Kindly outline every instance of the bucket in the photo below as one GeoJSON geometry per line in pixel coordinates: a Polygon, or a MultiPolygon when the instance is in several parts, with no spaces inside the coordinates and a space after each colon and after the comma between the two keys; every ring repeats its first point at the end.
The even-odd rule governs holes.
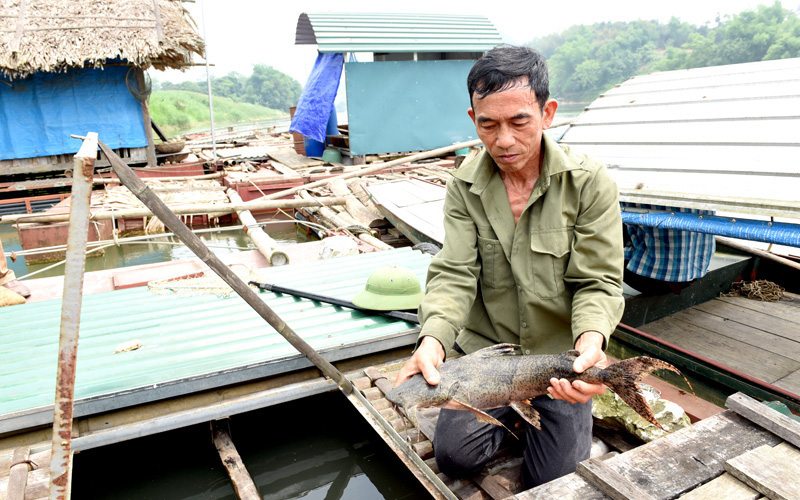
{"type": "Polygon", "coordinates": [[[325,144],[324,143],[308,137],[303,136],[303,142],[305,150],[305,155],[308,157],[313,157],[317,158],[321,157],[325,148],[325,144]]]}
{"type": "Polygon", "coordinates": [[[326,148],[322,155],[322,160],[327,162],[334,163],[341,163],[342,158],[339,150],[335,148],[326,148]]]}

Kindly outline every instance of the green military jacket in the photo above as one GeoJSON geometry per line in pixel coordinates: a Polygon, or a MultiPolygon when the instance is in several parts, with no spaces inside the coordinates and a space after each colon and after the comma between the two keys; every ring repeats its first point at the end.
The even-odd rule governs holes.
{"type": "Polygon", "coordinates": [[[434,336],[449,351],[455,340],[467,354],[496,343],[519,343],[524,354],[558,353],[572,348],[579,335],[588,330],[599,331],[608,339],[622,316],[624,305],[622,293],[623,254],[622,225],[616,185],[603,165],[552,140],[545,134],[543,138],[544,157],[541,172],[519,221],[515,224],[504,184],[490,155],[485,151],[458,169],[447,186],[444,208],[445,241],[443,248],[433,259],[429,267],[425,297],[419,308],[421,336],[434,336]]]}

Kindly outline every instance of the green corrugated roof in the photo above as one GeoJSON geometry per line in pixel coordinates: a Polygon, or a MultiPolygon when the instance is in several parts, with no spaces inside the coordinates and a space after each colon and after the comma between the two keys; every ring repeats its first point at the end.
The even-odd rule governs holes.
{"type": "Polygon", "coordinates": [[[298,19],[295,44],[317,44],[321,52],[481,52],[489,50],[502,42],[499,32],[487,18],[482,16],[415,14],[339,14],[335,13],[319,14],[302,14],[298,19]]]}
{"type": "MultiPolygon", "coordinates": [[[[83,296],[76,380],[76,417],[254,379],[309,366],[309,362],[235,294],[222,298],[211,294],[191,297],[153,294],[146,286],[83,296]],[[137,338],[143,346],[138,350],[114,354],[116,346],[137,338]]],[[[0,433],[52,422],[61,309],[61,299],[0,308],[0,433]]],[[[414,343],[416,325],[284,295],[265,292],[260,294],[267,304],[308,343],[332,361],[414,343]]],[[[363,287],[370,273],[379,267],[394,264],[410,268],[423,284],[430,256],[404,248],[260,270],[264,280],[292,288],[349,300],[363,287]]]]}

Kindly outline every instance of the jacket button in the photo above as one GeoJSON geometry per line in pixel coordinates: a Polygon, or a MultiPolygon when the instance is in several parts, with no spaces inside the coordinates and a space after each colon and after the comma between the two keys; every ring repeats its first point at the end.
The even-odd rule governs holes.
{"type": "Polygon", "coordinates": [[[490,250],[492,249],[492,245],[491,244],[487,244],[486,247],[489,251],[490,250]]]}
{"type": "Polygon", "coordinates": [[[524,329],[525,328],[527,327],[527,323],[526,322],[522,322],[521,325],[524,329]]]}
{"type": "Polygon", "coordinates": [[[525,353],[525,354],[529,354],[532,352],[530,350],[526,350],[525,353]]]}
{"type": "Polygon", "coordinates": [[[521,286],[517,286],[518,293],[519,292],[521,292],[522,288],[521,286]]]}

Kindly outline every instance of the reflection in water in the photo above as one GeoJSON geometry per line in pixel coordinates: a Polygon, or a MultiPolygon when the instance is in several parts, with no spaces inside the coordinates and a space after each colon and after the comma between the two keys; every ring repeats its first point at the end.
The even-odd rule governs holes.
{"type": "MultiPolygon", "coordinates": [[[[333,392],[232,417],[230,421],[231,436],[262,497],[266,499],[407,499],[430,498],[428,494],[399,460],[374,432],[342,394],[333,392]]],[[[235,499],[234,493],[210,437],[208,425],[197,425],[189,428],[82,452],[76,455],[73,476],[73,498],[121,499],[235,499]]]]}

